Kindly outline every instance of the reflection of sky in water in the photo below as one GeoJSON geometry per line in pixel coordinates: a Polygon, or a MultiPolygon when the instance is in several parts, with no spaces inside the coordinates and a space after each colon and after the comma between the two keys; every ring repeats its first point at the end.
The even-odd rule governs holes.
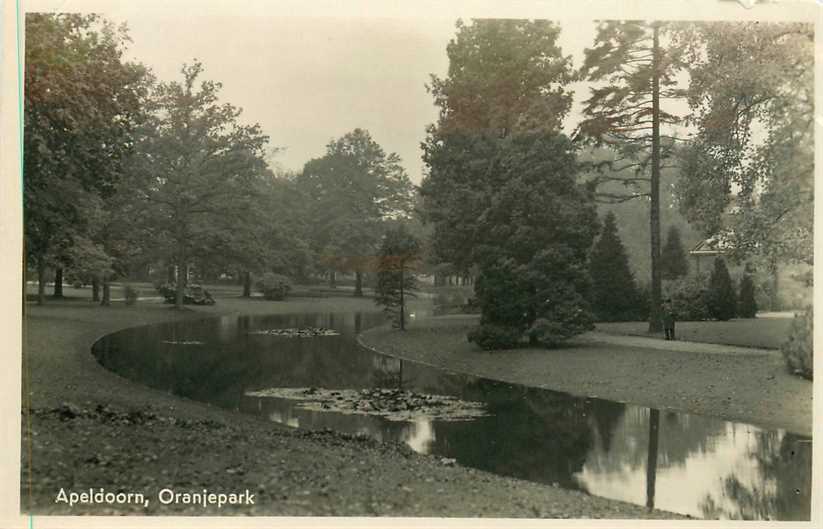
{"type": "Polygon", "coordinates": [[[410,423],[402,433],[403,441],[411,447],[414,451],[425,454],[430,453],[430,446],[435,442],[435,434],[431,420],[419,419],[410,423]]]}

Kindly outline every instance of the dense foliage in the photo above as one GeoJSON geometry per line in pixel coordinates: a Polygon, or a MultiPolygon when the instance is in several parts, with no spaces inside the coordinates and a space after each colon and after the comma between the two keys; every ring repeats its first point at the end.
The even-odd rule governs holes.
{"type": "Polygon", "coordinates": [[[692,222],[711,234],[722,233],[738,258],[752,257],[764,260],[768,264],[778,261],[811,263],[812,257],[814,118],[814,26],[804,23],[769,23],[752,21],[689,25],[684,31],[684,41],[689,43],[690,78],[688,99],[692,112],[691,122],[699,131],[682,153],[683,165],[679,187],[682,208],[692,222]],[[732,209],[735,215],[723,215],[732,209]]]}
{"type": "Polygon", "coordinates": [[[813,340],[813,309],[810,305],[803,314],[795,316],[788,340],[782,345],[781,350],[786,361],[789,369],[792,373],[798,374],[810,380],[813,378],[813,359],[814,355],[813,340]]]}
{"type": "Polygon", "coordinates": [[[737,298],[732,280],[727,267],[725,261],[722,257],[717,257],[714,264],[714,268],[709,279],[707,298],[707,307],[709,315],[712,318],[724,321],[735,317],[737,306],[737,298]]]}
{"type": "MultiPolygon", "coordinates": [[[[476,300],[481,310],[481,328],[470,336],[485,349],[516,345],[516,339],[527,336],[532,342],[549,345],[590,328],[592,319],[586,299],[588,292],[587,257],[598,225],[591,191],[576,183],[577,166],[570,142],[562,134],[536,133],[497,138],[486,135],[450,135],[448,141],[430,145],[426,156],[432,170],[431,179],[423,184],[423,193],[431,193],[435,176],[452,175],[437,184],[463,186],[462,208],[450,210],[435,208],[429,213],[435,222],[435,233],[451,240],[459,237],[463,262],[478,266],[479,273],[475,284],[476,300]]],[[[444,195],[436,193],[426,196],[436,203],[444,195]]]]}
{"type": "Polygon", "coordinates": [[[43,303],[46,267],[53,267],[59,272],[63,266],[82,268],[95,277],[110,276],[115,269],[114,256],[102,237],[110,210],[104,200],[111,197],[123,176],[128,157],[133,148],[135,128],[143,121],[146,89],[149,78],[144,67],[123,60],[127,35],[96,15],[28,13],[26,17],[25,88],[23,107],[25,124],[23,143],[24,155],[23,184],[26,262],[37,269],[40,288],[37,302],[43,303]]]}
{"type": "Polygon", "coordinates": [[[288,277],[278,274],[267,272],[260,278],[256,284],[257,290],[262,293],[264,299],[277,301],[285,299],[292,287],[291,282],[288,277]]]}
{"type": "Polygon", "coordinates": [[[664,283],[663,297],[670,300],[676,319],[683,321],[699,321],[711,318],[708,306],[709,293],[708,286],[708,276],[695,274],[664,283]]]}
{"type": "Polygon", "coordinates": [[[634,276],[629,266],[627,255],[619,236],[614,214],[610,213],[605,217],[600,237],[592,249],[589,268],[592,285],[592,308],[598,321],[625,321],[637,319],[642,312],[640,296],[634,276]]]}
{"type": "Polygon", "coordinates": [[[469,23],[457,21],[457,34],[447,47],[449,66],[447,77],[442,79],[433,75],[429,88],[440,111],[436,132],[443,135],[457,132],[484,133],[499,137],[515,134],[560,130],[563,119],[571,108],[572,94],[565,86],[574,79],[570,58],[563,55],[557,41],[560,33],[560,26],[552,21],[541,20],[477,19],[469,23]]]}

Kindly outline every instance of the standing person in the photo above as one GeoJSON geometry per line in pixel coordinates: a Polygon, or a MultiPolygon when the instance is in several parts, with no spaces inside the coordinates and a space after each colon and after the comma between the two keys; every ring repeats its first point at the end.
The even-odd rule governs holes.
{"type": "Polygon", "coordinates": [[[663,326],[666,340],[675,340],[675,313],[670,299],[666,299],[663,304],[661,314],[663,322],[663,326]]]}

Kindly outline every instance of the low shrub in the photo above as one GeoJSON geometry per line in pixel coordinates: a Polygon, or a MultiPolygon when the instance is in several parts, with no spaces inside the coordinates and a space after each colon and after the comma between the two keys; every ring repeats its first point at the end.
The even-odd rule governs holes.
{"type": "Polygon", "coordinates": [[[788,340],[781,346],[781,350],[786,361],[789,371],[811,380],[813,379],[813,310],[810,305],[804,314],[796,315],[792,324],[788,340]]]}
{"type": "Polygon", "coordinates": [[[124,296],[126,305],[133,305],[137,303],[139,296],[139,291],[130,285],[126,285],[124,288],[124,296]]]}
{"type": "Polygon", "coordinates": [[[261,279],[257,281],[256,286],[257,290],[262,293],[264,298],[268,300],[275,300],[277,301],[285,299],[292,288],[291,282],[289,278],[280,274],[266,273],[261,279]]]}
{"type": "Polygon", "coordinates": [[[476,344],[484,350],[491,350],[513,348],[519,346],[522,333],[518,328],[486,323],[488,324],[482,324],[468,333],[468,340],[476,344]]]}
{"type": "Polygon", "coordinates": [[[676,319],[680,321],[699,321],[709,319],[707,287],[707,278],[703,275],[695,275],[665,282],[663,286],[663,299],[670,299],[676,319]]]}
{"type": "MultiPolygon", "coordinates": [[[[207,290],[201,286],[197,285],[190,285],[185,287],[183,295],[183,304],[209,305],[215,304],[215,300],[207,290]]],[[[168,283],[156,284],[155,287],[158,291],[165,299],[165,303],[174,304],[176,301],[176,283],[168,283]]]]}

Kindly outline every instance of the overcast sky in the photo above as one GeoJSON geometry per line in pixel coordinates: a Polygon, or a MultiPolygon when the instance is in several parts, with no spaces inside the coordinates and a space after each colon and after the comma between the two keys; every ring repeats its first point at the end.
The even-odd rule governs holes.
{"type": "MultiPolygon", "coordinates": [[[[436,120],[437,110],[425,88],[431,73],[444,76],[448,67],[446,46],[455,33],[455,19],[280,18],[276,17],[157,15],[108,16],[114,21],[128,23],[133,41],[129,55],[151,67],[160,80],[180,79],[180,66],[196,57],[204,63],[206,77],[223,83],[222,100],[244,108],[243,120],[260,123],[271,139],[271,145],[284,148],[273,160],[288,169],[299,170],[309,158],[321,156],[327,142],[357,127],[366,128],[386,152],[398,152],[413,182],[419,182],[423,171],[419,145],[424,138],[426,125],[436,120]]],[[[563,54],[574,54],[576,66],[582,58],[582,48],[590,44],[594,34],[593,22],[562,32],[563,54]]],[[[584,87],[578,87],[577,103],[588,95],[584,87]]]]}

